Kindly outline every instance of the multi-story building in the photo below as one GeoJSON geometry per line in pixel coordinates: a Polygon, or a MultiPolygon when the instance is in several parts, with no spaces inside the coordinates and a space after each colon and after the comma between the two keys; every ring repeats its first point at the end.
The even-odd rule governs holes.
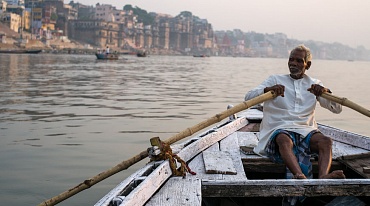
{"type": "Polygon", "coordinates": [[[25,9],[23,12],[22,25],[23,29],[29,31],[31,26],[31,12],[29,12],[29,11],[25,9]]]}
{"type": "Polygon", "coordinates": [[[77,19],[82,20],[93,20],[94,18],[95,10],[96,9],[92,6],[83,5],[79,3],[75,3],[72,1],[68,4],[71,5],[75,10],[76,8],[77,14],[77,19]]]}
{"type": "Polygon", "coordinates": [[[18,15],[13,13],[7,12],[1,14],[1,18],[0,20],[12,30],[16,32],[19,32],[19,30],[21,27],[21,16],[18,15]]]}
{"type": "Polygon", "coordinates": [[[93,19],[98,20],[100,20],[110,22],[115,22],[116,20],[113,12],[117,9],[111,5],[104,4],[100,5],[99,2],[97,5],[96,3],[95,16],[94,14],[95,18],[93,19]]]}
{"type": "Polygon", "coordinates": [[[159,20],[159,43],[158,48],[167,49],[169,49],[170,45],[169,46],[170,40],[169,42],[170,36],[170,28],[169,23],[167,19],[164,18],[159,20]]]}
{"type": "Polygon", "coordinates": [[[148,48],[148,49],[153,47],[153,37],[152,26],[150,25],[146,25],[148,26],[144,26],[144,48],[148,48]]]}
{"type": "MultiPolygon", "coordinates": [[[[133,47],[137,49],[149,49],[153,48],[170,49],[181,51],[196,48],[197,50],[209,48],[213,46],[213,33],[211,25],[205,20],[194,18],[190,12],[185,12],[176,17],[164,14],[149,13],[154,19],[154,23],[150,25],[144,25],[144,23],[138,21],[138,16],[131,10],[117,10],[114,6],[105,4],[96,4],[96,7],[82,5],[79,3],[70,2],[67,6],[62,0],[8,0],[0,5],[5,5],[9,2],[18,6],[12,13],[20,13],[24,18],[20,27],[30,30],[35,37],[44,37],[52,31],[62,31],[63,35],[67,35],[71,38],[102,47],[104,46],[119,47],[133,47]],[[19,9],[22,4],[26,5],[26,9],[19,9]]],[[[3,11],[5,6],[1,6],[3,11]]]]}
{"type": "Polygon", "coordinates": [[[69,38],[77,40],[104,48],[107,46],[112,47],[118,48],[123,46],[123,41],[119,40],[119,37],[122,36],[122,31],[119,23],[102,21],[103,20],[70,20],[69,23],[69,32],[68,34],[69,38]]]}
{"type": "Polygon", "coordinates": [[[24,2],[26,8],[31,8],[36,7],[42,4],[43,0],[25,0],[25,4],[24,2]]]}
{"type": "MultiPolygon", "coordinates": [[[[63,0],[44,0],[42,4],[41,3],[44,12],[46,8],[46,12],[50,13],[50,17],[48,16],[49,14],[46,15],[46,18],[49,18],[52,20],[51,17],[53,12],[56,12],[57,17],[55,25],[55,29],[62,31],[65,36],[68,34],[68,21],[71,20],[76,20],[78,16],[78,14],[77,9],[73,8],[71,5],[65,4],[64,4],[63,0]]],[[[50,21],[44,19],[44,23],[43,28],[48,27],[50,27],[50,21]]],[[[42,16],[45,17],[45,14],[42,16]]],[[[35,1],[37,0],[32,0],[35,1]]]]}

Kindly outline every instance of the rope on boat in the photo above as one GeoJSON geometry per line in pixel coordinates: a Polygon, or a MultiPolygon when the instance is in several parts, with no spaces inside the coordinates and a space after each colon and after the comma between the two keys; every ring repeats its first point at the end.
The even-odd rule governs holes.
{"type": "Polygon", "coordinates": [[[197,174],[191,170],[184,160],[183,160],[178,156],[172,152],[170,145],[160,140],[159,137],[155,137],[150,139],[151,143],[153,147],[149,148],[148,149],[149,156],[151,161],[169,160],[171,170],[173,175],[177,176],[181,176],[185,177],[187,172],[193,175],[197,174]],[[177,162],[181,163],[179,168],[177,168],[177,162]],[[158,154],[157,149],[161,150],[158,154]]]}

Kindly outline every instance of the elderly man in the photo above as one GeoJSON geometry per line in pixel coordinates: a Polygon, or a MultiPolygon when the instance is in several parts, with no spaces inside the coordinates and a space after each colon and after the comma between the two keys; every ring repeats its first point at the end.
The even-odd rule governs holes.
{"type": "Polygon", "coordinates": [[[287,167],[287,178],[292,178],[301,179],[312,178],[312,167],[310,161],[310,155],[315,152],[318,156],[319,173],[318,177],[322,179],[335,178],[345,178],[343,171],[339,170],[329,173],[332,159],[332,142],[331,138],[326,136],[319,131],[315,119],[315,109],[317,102],[323,107],[335,113],[340,113],[342,109],[341,105],[325,99],[319,96],[324,92],[330,92],[329,88],[325,88],[320,80],[312,78],[305,73],[310,68],[312,55],[309,49],[303,45],[299,45],[291,51],[288,63],[290,74],[278,75],[273,75],[269,77],[261,84],[246,94],[245,101],[269,91],[274,91],[278,96],[274,99],[264,102],[263,114],[264,114],[260,129],[260,139],[258,145],[254,148],[254,152],[262,155],[266,155],[275,162],[284,163],[287,167]]]}

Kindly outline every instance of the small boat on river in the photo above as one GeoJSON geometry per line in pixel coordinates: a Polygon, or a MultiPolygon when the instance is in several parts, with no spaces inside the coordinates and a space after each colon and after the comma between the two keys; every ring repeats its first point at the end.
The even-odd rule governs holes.
{"type": "MultiPolygon", "coordinates": [[[[219,125],[191,138],[185,142],[171,145],[172,153],[187,163],[189,174],[177,176],[171,168],[171,161],[167,160],[151,161],[124,180],[97,202],[96,206],[136,205],[157,206],[189,205],[193,206],[210,205],[281,205],[283,197],[291,196],[306,196],[307,205],[324,205],[329,203],[334,204],[340,198],[349,198],[352,203],[346,205],[364,205],[369,203],[370,189],[370,138],[365,136],[325,125],[319,124],[321,132],[333,138],[333,161],[331,170],[343,170],[348,179],[317,179],[318,169],[318,160],[313,158],[311,161],[313,166],[314,179],[301,180],[293,179],[285,179],[286,168],[284,164],[277,164],[272,162],[267,158],[253,153],[252,148],[257,145],[259,136],[259,128],[263,115],[259,107],[254,107],[232,116],[219,125]]],[[[158,144],[158,139],[153,139],[153,145],[159,145],[160,150],[162,143],[158,144]]],[[[177,172],[181,168],[177,162],[177,172]]]]}
{"type": "Polygon", "coordinates": [[[193,55],[193,57],[209,57],[209,55],[201,54],[196,54],[198,55],[193,55]]]}
{"type": "Polygon", "coordinates": [[[136,56],[137,54],[137,57],[147,57],[147,55],[148,55],[146,51],[141,51],[137,52],[136,56]]]}
{"type": "Polygon", "coordinates": [[[28,49],[30,50],[22,49],[16,49],[14,50],[0,50],[0,53],[15,54],[37,54],[42,52],[42,50],[40,49],[28,49]]]}
{"type": "Polygon", "coordinates": [[[105,53],[97,53],[95,54],[98,60],[118,60],[118,54],[112,53],[107,54],[105,53]]]}

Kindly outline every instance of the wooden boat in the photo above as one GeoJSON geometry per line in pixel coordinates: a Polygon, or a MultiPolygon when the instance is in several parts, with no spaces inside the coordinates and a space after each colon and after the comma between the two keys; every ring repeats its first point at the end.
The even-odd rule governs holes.
{"type": "Polygon", "coordinates": [[[138,56],[136,57],[147,57],[147,52],[143,51],[139,52],[138,51],[136,55],[138,56]]]}
{"type": "Polygon", "coordinates": [[[118,54],[111,53],[107,54],[103,53],[96,53],[96,56],[98,60],[118,60],[118,54]]]}
{"type": "Polygon", "coordinates": [[[37,54],[43,51],[41,49],[27,50],[21,50],[15,49],[17,50],[0,50],[0,53],[16,54],[37,54]]]}
{"type": "Polygon", "coordinates": [[[209,57],[209,55],[201,54],[197,54],[199,55],[193,55],[193,57],[209,57]]]}
{"type": "Polygon", "coordinates": [[[307,205],[323,205],[330,202],[332,206],[340,198],[353,198],[350,205],[365,205],[358,202],[369,203],[370,189],[370,157],[370,141],[368,137],[321,124],[319,124],[319,128],[323,133],[332,137],[334,141],[333,146],[333,159],[332,170],[342,169],[348,179],[317,179],[317,159],[312,159],[314,179],[304,180],[285,179],[285,165],[273,163],[267,158],[254,154],[251,150],[258,142],[259,127],[263,114],[257,107],[239,112],[238,117],[233,115],[228,120],[215,127],[180,144],[171,145],[172,151],[183,160],[188,163],[189,168],[197,174],[195,175],[187,173],[185,177],[172,175],[170,164],[168,160],[150,162],[120,183],[94,205],[99,206],[130,205],[159,205],[163,206],[188,205],[281,205],[283,196],[305,196],[307,205]]]}

